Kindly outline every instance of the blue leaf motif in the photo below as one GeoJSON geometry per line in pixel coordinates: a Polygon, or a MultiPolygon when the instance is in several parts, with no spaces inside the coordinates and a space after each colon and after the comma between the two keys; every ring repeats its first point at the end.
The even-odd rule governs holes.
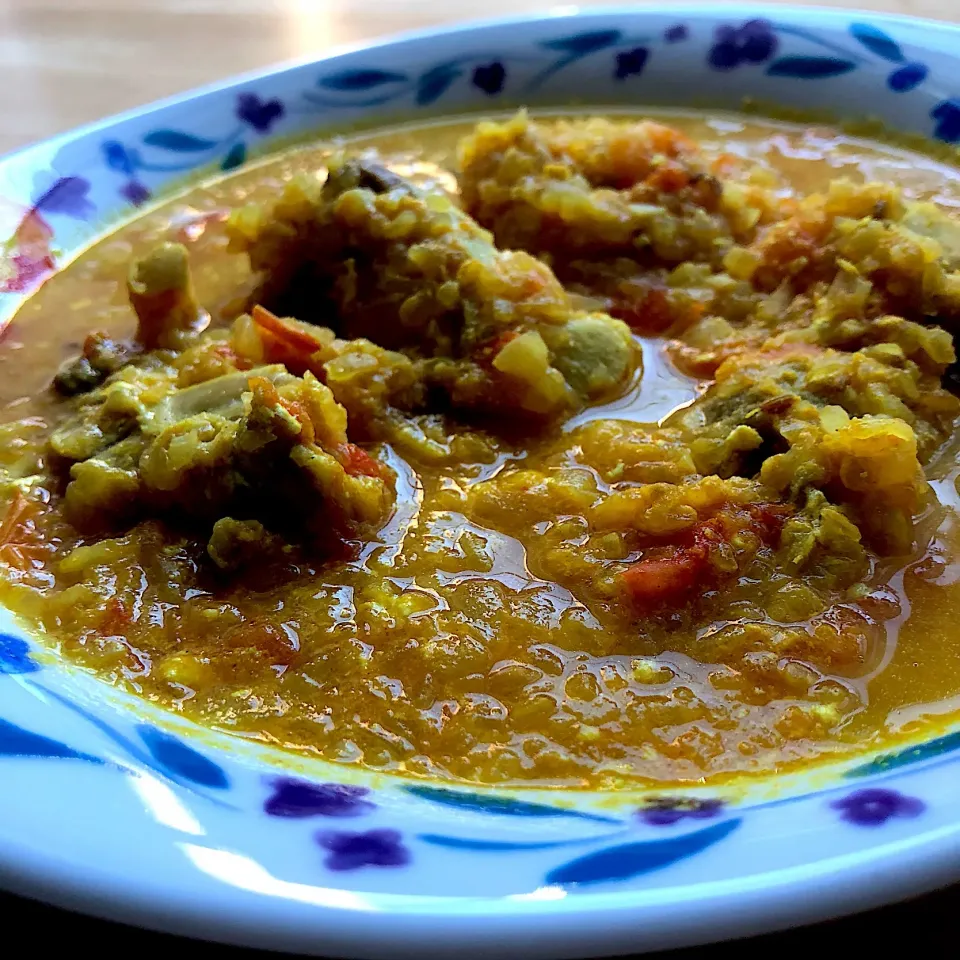
{"type": "Polygon", "coordinates": [[[907,92],[914,89],[924,81],[928,74],[928,68],[923,64],[918,62],[907,64],[893,71],[887,79],[887,86],[895,92],[907,92]]]}
{"type": "Polygon", "coordinates": [[[150,754],[160,769],[177,778],[183,779],[199,785],[215,789],[223,789],[229,786],[229,781],[224,771],[215,763],[175,737],[152,726],[141,724],[137,729],[150,754]]]}
{"type": "Polygon", "coordinates": [[[859,43],[876,55],[891,62],[898,63],[903,62],[904,56],[899,44],[890,36],[875,26],[867,23],[858,22],[850,25],[850,32],[859,43]]]}
{"type": "Polygon", "coordinates": [[[578,843],[589,842],[596,838],[559,841],[530,842],[494,841],[470,838],[461,838],[435,834],[420,834],[419,839],[431,845],[454,849],[482,852],[516,851],[521,850],[541,850],[567,846],[578,843]]]}
{"type": "Polygon", "coordinates": [[[420,76],[417,82],[416,103],[422,106],[430,105],[439,99],[446,91],[463,73],[462,69],[454,64],[446,63],[432,68],[420,76]]]}
{"type": "Polygon", "coordinates": [[[94,756],[74,750],[64,744],[46,737],[27,731],[0,718],[0,756],[30,758],[76,759],[96,764],[103,764],[102,760],[94,756]]]}
{"type": "Polygon", "coordinates": [[[30,655],[30,648],[26,641],[13,635],[0,633],[0,674],[22,674],[35,672],[40,669],[30,655]]]}
{"type": "Polygon", "coordinates": [[[740,825],[740,819],[733,819],[696,832],[666,839],[622,844],[580,857],[553,870],[546,877],[546,884],[568,886],[625,880],[660,869],[699,853],[725,838],[740,825]]]}
{"type": "Polygon", "coordinates": [[[500,815],[523,817],[567,817],[605,823],[621,823],[618,819],[581,811],[515,799],[511,797],[466,792],[443,787],[417,786],[403,788],[408,792],[423,799],[459,809],[470,810],[500,815]]]}
{"type": "Polygon", "coordinates": [[[582,57],[597,51],[609,48],[618,42],[622,35],[622,31],[614,29],[589,31],[541,42],[541,46],[553,50],[564,51],[576,57],[582,57]]]}
{"type": "Polygon", "coordinates": [[[245,162],[246,156],[246,146],[242,141],[233,145],[224,158],[221,163],[221,169],[225,171],[234,169],[240,166],[245,162]]]}
{"type": "Polygon", "coordinates": [[[823,79],[843,75],[854,69],[856,65],[853,61],[831,57],[795,56],[784,56],[774,61],[766,70],[767,75],[803,79],[823,79]]]}
{"type": "Polygon", "coordinates": [[[357,92],[368,91],[389,84],[408,82],[408,77],[404,74],[376,69],[356,69],[343,71],[322,77],[317,80],[317,86],[328,89],[346,92],[357,92]]]}
{"type": "Polygon", "coordinates": [[[883,754],[846,772],[844,777],[857,778],[885,772],[937,757],[960,749],[960,730],[941,737],[895,752],[883,754]]]}
{"type": "Polygon", "coordinates": [[[394,100],[404,92],[401,88],[399,92],[395,90],[390,92],[361,99],[354,99],[346,100],[333,96],[327,96],[311,91],[307,91],[301,94],[302,100],[316,108],[354,109],[360,107],[378,106],[394,100]]]}
{"type": "Polygon", "coordinates": [[[144,144],[154,147],[175,152],[201,152],[209,150],[217,146],[219,142],[179,131],[167,129],[158,129],[150,132],[143,137],[144,144]]]}
{"type": "Polygon", "coordinates": [[[129,150],[122,142],[114,140],[107,140],[100,146],[108,167],[121,173],[132,176],[137,166],[137,157],[134,151],[129,150]]]}

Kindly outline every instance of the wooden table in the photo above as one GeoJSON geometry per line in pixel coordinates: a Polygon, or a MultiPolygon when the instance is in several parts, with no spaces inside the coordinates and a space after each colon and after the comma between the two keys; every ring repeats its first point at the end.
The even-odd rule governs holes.
{"type": "MultiPolygon", "coordinates": [[[[331,46],[456,19],[496,17],[550,6],[535,0],[191,0],[0,0],[0,153],[91,120],[211,81],[287,59],[314,55],[331,46]]],[[[717,960],[728,955],[744,960],[809,951],[834,956],[845,948],[882,957],[908,942],[912,956],[938,956],[948,943],[956,943],[954,915],[960,905],[957,888],[907,904],[789,934],[759,938],[750,942],[670,954],[673,960],[717,960]]],[[[0,924],[7,931],[30,931],[52,955],[59,946],[91,945],[102,957],[132,956],[148,948],[190,958],[239,960],[253,954],[243,951],[197,945],[66,914],[0,894],[0,924]]],[[[958,0],[820,0],[821,5],[960,20],[958,0]]],[[[608,0],[578,0],[581,7],[600,6],[608,0]]]]}
{"type": "MultiPolygon", "coordinates": [[[[288,59],[315,55],[332,46],[457,19],[497,17],[550,7],[549,0],[309,0],[0,0],[0,153],[78,125],[204,83],[288,59]]],[[[817,0],[823,5],[854,9],[868,7],[881,11],[960,20],[958,0],[817,0]]],[[[607,0],[578,0],[581,8],[609,4],[607,0]]]]}

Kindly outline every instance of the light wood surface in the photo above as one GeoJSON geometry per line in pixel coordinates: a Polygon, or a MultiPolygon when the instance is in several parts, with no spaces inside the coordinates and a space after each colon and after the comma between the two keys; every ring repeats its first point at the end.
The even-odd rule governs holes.
{"type": "MultiPolygon", "coordinates": [[[[485,18],[550,8],[551,4],[534,0],[0,0],[0,153],[118,111],[244,71],[261,68],[283,60],[321,54],[327,47],[455,20],[485,18]]],[[[760,960],[786,952],[834,954],[838,944],[856,944],[858,951],[884,957],[906,929],[915,955],[939,956],[949,940],[954,944],[959,888],[954,888],[908,904],[825,925],[742,943],[671,953],[668,960],[760,960]]],[[[28,930],[42,931],[50,955],[75,950],[77,942],[96,943],[100,954],[108,957],[136,955],[148,949],[192,960],[255,960],[264,955],[185,942],[75,916],[0,894],[0,917],[28,930]]],[[[960,20],[960,0],[819,0],[820,5],[960,20]]],[[[614,0],[580,0],[580,7],[608,5],[614,0]]],[[[788,0],[772,0],[771,9],[788,0]]]]}
{"type": "MultiPolygon", "coordinates": [[[[547,9],[554,5],[542,0],[0,0],[0,154],[83,123],[205,83],[288,59],[316,55],[333,46],[444,22],[500,16],[547,9]]],[[[960,0],[820,0],[821,5],[852,9],[868,7],[879,11],[960,20],[960,0]]],[[[614,0],[580,0],[579,7],[607,5],[614,0]]],[[[786,0],[773,0],[772,9],[786,0]]]]}

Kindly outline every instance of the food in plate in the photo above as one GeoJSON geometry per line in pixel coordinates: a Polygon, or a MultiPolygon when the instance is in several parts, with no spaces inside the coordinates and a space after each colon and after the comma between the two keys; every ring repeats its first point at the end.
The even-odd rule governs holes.
{"type": "Polygon", "coordinates": [[[957,451],[954,332],[960,313],[960,173],[936,161],[831,131],[735,118],[601,116],[533,119],[524,113],[498,120],[413,127],[289,151],[171,198],[83,253],[26,301],[2,344],[0,598],[64,655],[121,686],[202,722],[299,751],[383,770],[477,782],[612,786],[760,772],[861,749],[910,732],[959,689],[955,583],[957,451]]]}

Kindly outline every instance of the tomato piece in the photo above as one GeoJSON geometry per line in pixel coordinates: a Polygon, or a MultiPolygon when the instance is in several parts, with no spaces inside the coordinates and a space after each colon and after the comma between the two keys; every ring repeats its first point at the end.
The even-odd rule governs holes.
{"type": "Polygon", "coordinates": [[[18,488],[15,492],[14,497],[0,526],[0,547],[11,542],[18,531],[25,517],[28,501],[22,491],[18,488]]]}
{"type": "Polygon", "coordinates": [[[680,372],[694,378],[705,379],[714,378],[718,370],[728,359],[740,357],[753,348],[761,345],[760,338],[734,338],[724,341],[720,341],[707,350],[692,346],[679,339],[668,340],[663,349],[667,357],[680,372]]]}
{"type": "Polygon", "coordinates": [[[704,313],[704,305],[695,300],[677,295],[660,283],[639,280],[622,283],[610,311],[611,315],[626,322],[636,333],[651,335],[660,335],[672,330],[679,331],[690,327],[704,313]]]}
{"type": "Polygon", "coordinates": [[[747,509],[750,515],[757,533],[767,543],[778,541],[784,524],[795,512],[794,508],[787,504],[762,503],[749,505],[747,509]]]}
{"type": "Polygon", "coordinates": [[[105,633],[122,634],[123,630],[128,627],[132,621],[132,617],[122,600],[115,596],[108,601],[104,609],[101,624],[101,628],[105,633]]]}
{"type": "Polygon", "coordinates": [[[616,303],[611,309],[611,315],[626,322],[632,329],[641,333],[654,334],[662,333],[672,327],[676,318],[666,290],[659,287],[650,287],[645,289],[641,288],[636,291],[637,295],[616,303]]]}
{"type": "Polygon", "coordinates": [[[673,162],[666,162],[655,169],[646,179],[645,184],[655,190],[668,193],[675,193],[689,185],[690,181],[690,174],[681,164],[673,162]]]}
{"type": "Polygon", "coordinates": [[[253,321],[261,331],[265,331],[285,347],[299,354],[305,359],[323,347],[323,341],[308,330],[293,324],[272,312],[258,303],[250,312],[253,321]]]}
{"type": "Polygon", "coordinates": [[[735,154],[726,152],[720,154],[714,159],[710,165],[711,172],[719,177],[727,178],[733,176],[743,165],[743,160],[735,154]]]}
{"type": "Polygon", "coordinates": [[[248,384],[252,392],[256,395],[256,399],[265,405],[274,406],[280,402],[280,398],[275,385],[271,380],[265,377],[257,376],[249,377],[248,384]]]}
{"type": "Polygon", "coordinates": [[[301,425],[300,441],[303,443],[313,443],[316,436],[316,431],[308,409],[305,405],[297,401],[281,399],[280,403],[301,425]]]}
{"type": "Polygon", "coordinates": [[[266,377],[251,377],[248,382],[257,400],[265,406],[275,407],[279,406],[286,410],[300,424],[301,430],[299,440],[303,443],[311,443],[315,441],[316,431],[309,410],[306,405],[297,400],[286,399],[280,396],[274,383],[266,377]]]}
{"type": "Polygon", "coordinates": [[[646,132],[650,145],[657,153],[661,153],[673,158],[695,151],[698,147],[695,141],[675,128],[670,126],[653,121],[648,121],[645,125],[646,132]]]}
{"type": "Polygon", "coordinates": [[[36,522],[43,509],[39,502],[27,496],[18,488],[0,526],[0,560],[21,571],[27,570],[45,549],[36,529],[36,522]]]}
{"type": "Polygon", "coordinates": [[[690,591],[697,582],[705,566],[705,550],[695,547],[688,549],[680,549],[675,555],[658,558],[645,558],[628,567],[621,576],[621,582],[633,601],[643,607],[679,598],[690,591]]]}
{"type": "Polygon", "coordinates": [[[249,368],[250,364],[246,358],[242,357],[227,343],[220,343],[211,348],[211,354],[223,362],[240,370],[249,368]]]}
{"type": "Polygon", "coordinates": [[[764,544],[774,544],[779,538],[783,524],[794,512],[792,506],[776,503],[757,503],[740,507],[728,506],[712,517],[696,524],[686,535],[684,545],[674,547],[673,554],[645,557],[630,566],[620,575],[620,582],[634,604],[642,608],[655,606],[665,603],[683,601],[695,587],[716,576],[709,563],[711,550],[724,543],[729,543],[740,530],[752,529],[764,544]]]}
{"type": "Polygon", "coordinates": [[[379,463],[365,451],[355,444],[347,442],[340,449],[340,461],[346,473],[352,476],[362,475],[377,478],[381,477],[381,468],[379,463]]]}
{"type": "Polygon", "coordinates": [[[519,332],[515,330],[508,330],[501,333],[482,347],[481,359],[487,363],[491,363],[500,351],[510,342],[520,336],[519,332]]]}

